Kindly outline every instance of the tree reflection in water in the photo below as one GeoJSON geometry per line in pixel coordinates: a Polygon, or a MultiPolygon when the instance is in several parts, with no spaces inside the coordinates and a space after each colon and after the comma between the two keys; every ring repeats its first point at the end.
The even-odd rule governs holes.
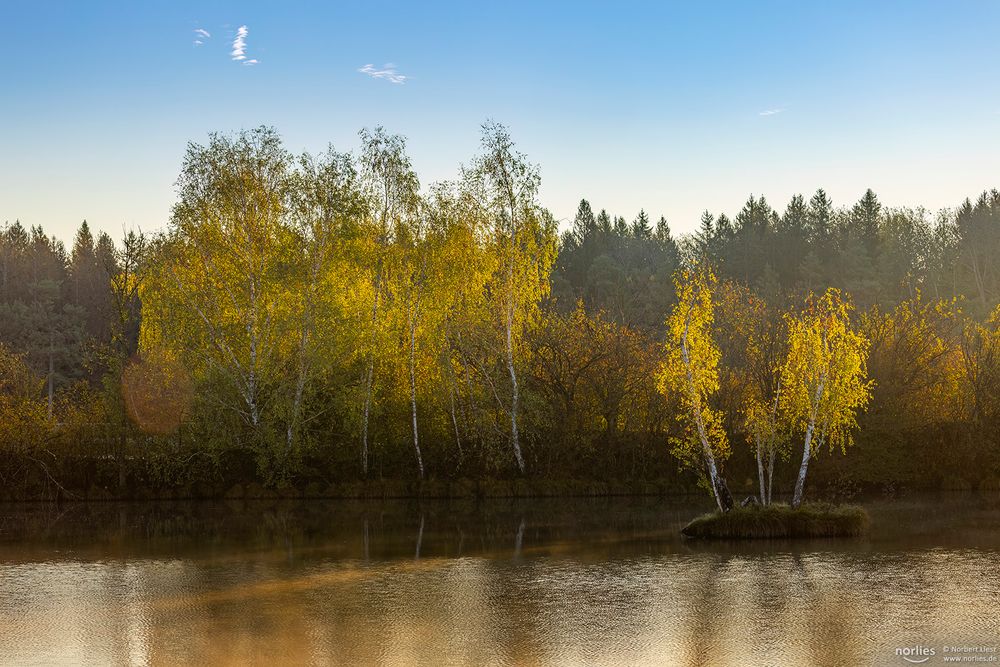
{"type": "Polygon", "coordinates": [[[719,544],[684,542],[677,533],[685,521],[704,510],[703,500],[576,499],[520,501],[255,504],[17,506],[0,511],[0,664],[68,662],[140,664],[570,664],[781,665],[880,664],[893,661],[896,646],[995,642],[1000,632],[994,601],[1000,598],[1000,537],[995,500],[938,499],[870,503],[873,533],[864,540],[719,544]]]}

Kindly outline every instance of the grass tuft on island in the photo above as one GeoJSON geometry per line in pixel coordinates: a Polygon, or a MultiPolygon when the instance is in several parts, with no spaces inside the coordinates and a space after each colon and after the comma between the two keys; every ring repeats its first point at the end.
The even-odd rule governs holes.
{"type": "Polygon", "coordinates": [[[774,504],[764,507],[755,505],[735,508],[728,513],[712,512],[694,519],[681,530],[682,534],[690,538],[705,539],[756,539],[854,537],[866,534],[870,521],[864,508],[852,505],[834,505],[826,503],[807,503],[795,509],[785,504],[774,504]]]}

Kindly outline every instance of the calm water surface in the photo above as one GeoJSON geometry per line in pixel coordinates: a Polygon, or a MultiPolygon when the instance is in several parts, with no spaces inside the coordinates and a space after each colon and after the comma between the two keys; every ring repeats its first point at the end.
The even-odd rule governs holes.
{"type": "Polygon", "coordinates": [[[682,540],[677,531],[687,520],[708,508],[702,499],[588,499],[463,502],[300,502],[288,504],[16,505],[0,507],[0,665],[144,664],[705,665],[907,665],[895,649],[921,646],[936,651],[925,664],[944,664],[946,646],[986,649],[974,655],[997,664],[1000,652],[1000,500],[969,496],[869,502],[874,527],[868,539],[703,545],[682,540]]]}

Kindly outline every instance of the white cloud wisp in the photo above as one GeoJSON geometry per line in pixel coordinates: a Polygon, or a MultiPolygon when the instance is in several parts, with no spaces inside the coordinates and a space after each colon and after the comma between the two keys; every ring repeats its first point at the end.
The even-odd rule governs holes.
{"type": "Polygon", "coordinates": [[[367,64],[357,70],[359,72],[376,79],[383,79],[394,84],[404,84],[409,77],[398,72],[392,63],[386,63],[381,69],[377,69],[373,64],[367,64]]]}

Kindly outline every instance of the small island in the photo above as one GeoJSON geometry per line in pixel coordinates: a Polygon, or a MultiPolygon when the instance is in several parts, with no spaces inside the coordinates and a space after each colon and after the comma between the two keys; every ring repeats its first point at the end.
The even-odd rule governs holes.
{"type": "Polygon", "coordinates": [[[689,538],[704,539],[755,539],[857,537],[867,533],[870,522],[868,514],[864,508],[854,505],[834,505],[826,503],[807,503],[795,508],[785,504],[757,505],[735,508],[727,512],[711,512],[695,518],[682,529],[682,534],[689,538]]]}

